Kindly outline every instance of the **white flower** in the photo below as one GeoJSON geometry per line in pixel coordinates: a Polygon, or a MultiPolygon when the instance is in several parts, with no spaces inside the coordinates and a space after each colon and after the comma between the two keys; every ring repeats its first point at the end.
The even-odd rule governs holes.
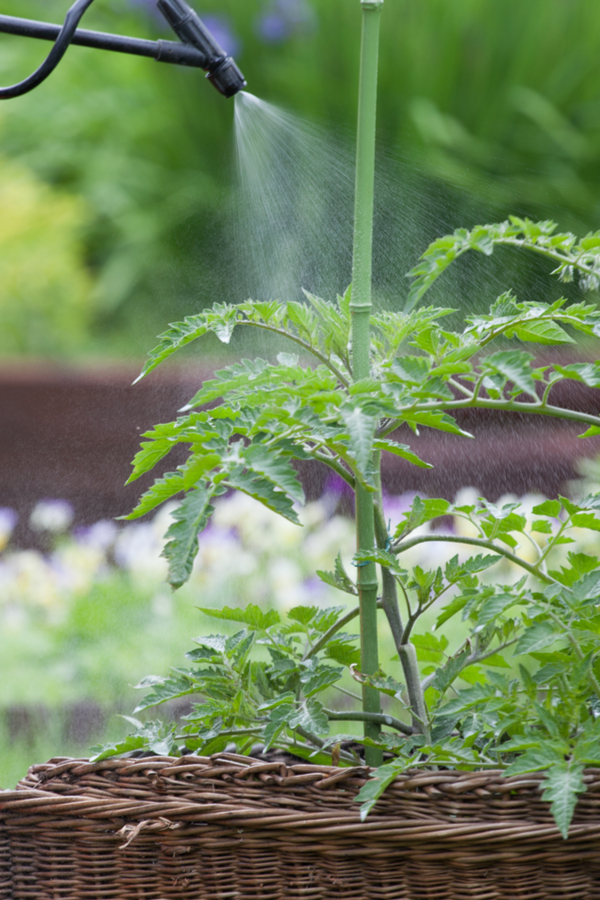
{"type": "Polygon", "coordinates": [[[73,507],[67,501],[50,499],[38,502],[31,513],[29,521],[31,527],[37,531],[45,531],[57,534],[66,532],[73,521],[74,513],[73,507]]]}

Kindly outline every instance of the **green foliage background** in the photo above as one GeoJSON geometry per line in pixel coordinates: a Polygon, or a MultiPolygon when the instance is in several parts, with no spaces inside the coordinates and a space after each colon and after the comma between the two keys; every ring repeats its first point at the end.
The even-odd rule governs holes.
{"type": "MultiPolygon", "coordinates": [[[[200,72],[73,47],[55,74],[34,93],[0,106],[0,182],[24,193],[22,201],[0,198],[3,227],[0,237],[0,353],[141,355],[166,323],[229,296],[232,280],[227,251],[227,209],[232,157],[232,106],[206,85],[200,72]],[[58,270],[49,278],[31,278],[31,268],[41,272],[46,258],[55,256],[58,270]],[[23,257],[22,277],[4,274],[7,258],[12,266],[23,257]],[[16,225],[15,202],[29,227],[16,225]],[[39,196],[35,204],[28,201],[33,184],[39,196]]],[[[600,57],[600,10],[594,0],[460,0],[386,0],[381,56],[379,135],[381,144],[394,158],[407,200],[405,231],[412,249],[406,270],[438,233],[513,213],[558,220],[560,227],[581,234],[600,227],[600,57]]],[[[314,12],[313,27],[299,27],[279,43],[266,43],[256,27],[260,16],[276,8],[270,0],[204,0],[195,4],[201,13],[223,16],[241,45],[236,55],[254,94],[328,126],[351,131],[354,124],[360,5],[350,0],[305,0],[314,12]]],[[[83,22],[86,27],[152,37],[168,36],[148,11],[152,3],[97,0],[83,22]]],[[[0,78],[6,84],[26,75],[49,49],[45,43],[0,35],[0,78]]],[[[3,0],[2,12],[61,21],[69,4],[65,0],[3,0]]],[[[477,263],[468,262],[458,274],[453,292],[460,297],[478,275],[477,263]]],[[[546,268],[542,262],[529,277],[529,287],[546,268]]]]}

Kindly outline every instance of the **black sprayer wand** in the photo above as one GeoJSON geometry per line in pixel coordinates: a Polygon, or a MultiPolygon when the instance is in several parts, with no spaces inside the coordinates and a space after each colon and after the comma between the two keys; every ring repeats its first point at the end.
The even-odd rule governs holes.
{"type": "Polygon", "coordinates": [[[234,60],[227,55],[193,9],[183,0],[158,0],[157,6],[181,41],[152,41],[80,29],[77,27],[84,13],[91,5],[94,0],[76,0],[69,10],[62,26],[23,18],[0,15],[0,32],[54,41],[54,45],[45,61],[29,77],[14,85],[0,89],[0,99],[7,99],[25,94],[35,88],[49,76],[61,60],[70,44],[148,57],[159,61],[201,68],[207,72],[207,77],[221,94],[227,97],[233,96],[247,85],[244,77],[234,60]]]}

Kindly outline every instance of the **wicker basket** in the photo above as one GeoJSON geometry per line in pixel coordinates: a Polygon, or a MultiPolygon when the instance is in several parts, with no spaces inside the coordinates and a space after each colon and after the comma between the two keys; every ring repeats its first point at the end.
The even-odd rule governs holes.
{"type": "Polygon", "coordinates": [[[363,824],[353,798],[367,775],[366,769],[263,763],[231,753],[207,758],[111,759],[97,764],[63,759],[33,767],[15,791],[0,792],[0,899],[5,900],[250,900],[291,900],[295,898],[367,900],[596,900],[600,897],[600,769],[587,772],[588,791],[580,798],[568,842],[562,839],[540,794],[541,776],[503,778],[500,773],[409,772],[397,778],[363,824]]]}

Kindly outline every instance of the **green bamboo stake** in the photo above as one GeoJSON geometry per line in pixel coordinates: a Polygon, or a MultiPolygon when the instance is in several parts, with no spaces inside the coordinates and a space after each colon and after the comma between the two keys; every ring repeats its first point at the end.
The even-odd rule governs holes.
{"type": "MultiPolygon", "coordinates": [[[[351,312],[352,316],[352,343],[353,377],[355,381],[370,376],[370,330],[375,152],[377,80],[380,14],[384,0],[361,0],[362,11],[362,33],[358,112],[352,284],[351,312]]],[[[375,564],[369,563],[358,568],[358,586],[360,607],[361,669],[364,674],[374,674],[379,669],[377,623],[377,581],[375,564]]],[[[357,485],[356,492],[357,549],[371,549],[375,547],[374,512],[373,495],[357,485]]],[[[363,685],[363,711],[370,713],[381,713],[379,694],[374,688],[363,685]]],[[[382,752],[368,746],[365,750],[365,760],[368,765],[377,766],[382,764],[382,752]]],[[[370,721],[364,724],[364,736],[377,739],[380,729],[377,723],[370,721]]]]}

